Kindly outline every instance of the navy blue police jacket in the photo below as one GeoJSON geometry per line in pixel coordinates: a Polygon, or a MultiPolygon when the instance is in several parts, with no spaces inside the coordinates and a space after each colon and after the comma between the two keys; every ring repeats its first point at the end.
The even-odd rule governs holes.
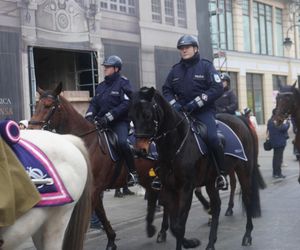
{"type": "Polygon", "coordinates": [[[120,121],[125,121],[129,122],[128,116],[128,112],[131,100],[130,99],[132,92],[132,86],[129,80],[123,76],[118,73],[114,73],[113,75],[106,77],[104,81],[97,86],[95,95],[91,101],[88,109],[85,116],[90,115],[99,118],[110,112],[113,117],[112,124],[120,121]]]}
{"type": "Polygon", "coordinates": [[[186,60],[182,60],[177,64],[173,66],[167,78],[165,83],[162,88],[163,95],[170,104],[174,99],[178,102],[183,106],[194,99],[199,96],[203,102],[204,106],[199,109],[195,110],[193,113],[208,111],[215,111],[215,107],[214,103],[223,93],[223,86],[220,77],[213,64],[208,60],[200,58],[198,53],[190,59],[186,60]]]}
{"type": "Polygon", "coordinates": [[[216,100],[215,104],[217,113],[225,113],[234,114],[238,107],[237,100],[236,96],[232,89],[227,89],[229,90],[225,90],[222,96],[216,100]]]}

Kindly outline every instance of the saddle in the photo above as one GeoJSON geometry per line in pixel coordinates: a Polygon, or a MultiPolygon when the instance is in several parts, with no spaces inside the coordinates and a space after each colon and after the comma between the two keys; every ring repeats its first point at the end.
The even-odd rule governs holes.
{"type": "MultiPolygon", "coordinates": [[[[218,120],[216,120],[217,126],[217,134],[223,146],[225,155],[229,155],[243,160],[246,161],[248,160],[244,150],[244,148],[240,140],[233,130],[226,124],[218,120]]],[[[200,151],[202,155],[206,155],[208,153],[207,140],[207,130],[206,125],[199,121],[195,120],[191,120],[191,130],[193,133],[197,143],[199,150],[200,151]]]]}

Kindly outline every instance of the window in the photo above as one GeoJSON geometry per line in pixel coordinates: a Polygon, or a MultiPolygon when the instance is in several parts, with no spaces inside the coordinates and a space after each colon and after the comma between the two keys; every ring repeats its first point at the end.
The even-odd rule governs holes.
{"type": "Polygon", "coordinates": [[[275,75],[272,76],[273,87],[273,91],[277,90],[278,91],[279,89],[280,84],[282,86],[286,86],[287,84],[287,76],[275,75]]]}
{"type": "Polygon", "coordinates": [[[209,7],[211,15],[210,17],[211,29],[211,35],[213,48],[218,50],[223,49],[232,50],[234,49],[233,36],[233,29],[232,0],[220,0],[212,1],[209,2],[209,7]]]}
{"type": "Polygon", "coordinates": [[[251,41],[250,20],[250,16],[249,11],[250,13],[249,6],[249,0],[243,0],[243,9],[242,7],[243,15],[243,33],[244,51],[247,52],[251,52],[251,41]]]}
{"type": "Polygon", "coordinates": [[[177,0],[177,8],[178,22],[178,26],[181,27],[185,27],[187,26],[186,17],[186,9],[185,0],[177,0]]]}
{"type": "Polygon", "coordinates": [[[152,17],[152,21],[158,23],[160,23],[168,25],[181,27],[185,28],[187,26],[186,13],[186,0],[151,0],[152,17]]]}
{"type": "Polygon", "coordinates": [[[165,0],[165,23],[170,25],[174,25],[174,9],[173,0],[165,0]]]}
{"type": "Polygon", "coordinates": [[[113,12],[118,12],[134,16],[136,15],[136,0],[101,0],[100,3],[100,8],[106,10],[115,11],[113,12]]]}
{"type": "Polygon", "coordinates": [[[154,22],[161,23],[162,19],[161,14],[161,1],[159,0],[153,0],[151,1],[152,7],[152,21],[154,22]]]}
{"type": "Polygon", "coordinates": [[[283,10],[276,8],[275,12],[275,19],[276,25],[275,23],[276,41],[277,48],[276,55],[279,56],[283,56],[284,51],[283,46],[283,22],[282,11],[283,10]]]}
{"type": "Polygon", "coordinates": [[[255,41],[256,45],[255,52],[259,54],[262,54],[273,55],[273,51],[272,30],[272,8],[271,6],[256,2],[253,2],[253,7],[254,29],[255,41]]]}
{"type": "Polygon", "coordinates": [[[253,113],[256,117],[258,125],[259,124],[264,124],[264,117],[263,98],[262,79],[262,75],[260,74],[251,74],[247,73],[246,75],[247,95],[247,106],[251,109],[253,113]]]}

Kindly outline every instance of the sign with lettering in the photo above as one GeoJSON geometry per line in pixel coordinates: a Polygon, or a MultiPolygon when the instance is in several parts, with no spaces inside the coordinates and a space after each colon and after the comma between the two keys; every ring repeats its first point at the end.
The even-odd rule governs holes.
{"type": "Polygon", "coordinates": [[[22,100],[23,96],[21,90],[22,88],[20,78],[20,33],[13,31],[12,32],[6,31],[0,31],[0,120],[7,119],[12,119],[16,121],[23,119],[23,109],[22,100]]]}

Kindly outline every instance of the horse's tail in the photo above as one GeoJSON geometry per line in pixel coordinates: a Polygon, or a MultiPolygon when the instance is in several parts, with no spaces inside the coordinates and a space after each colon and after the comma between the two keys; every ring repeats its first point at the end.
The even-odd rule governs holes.
{"type": "Polygon", "coordinates": [[[74,144],[81,152],[86,160],[87,166],[87,178],[83,192],[80,198],[74,208],[64,236],[63,246],[62,249],[65,250],[82,250],[85,236],[88,228],[92,209],[91,205],[92,183],[93,179],[90,164],[90,162],[87,151],[83,143],[79,138],[72,136],[71,140],[74,144]]]}
{"type": "Polygon", "coordinates": [[[253,155],[252,159],[253,161],[253,165],[251,177],[251,213],[253,218],[260,217],[261,215],[261,209],[260,200],[259,189],[263,189],[266,188],[266,184],[263,178],[259,168],[260,166],[258,163],[258,137],[255,128],[250,124],[250,120],[243,116],[239,116],[239,117],[247,127],[251,136],[253,143],[252,142],[253,148],[253,155]]]}
{"type": "Polygon", "coordinates": [[[252,177],[254,174],[257,181],[257,183],[260,189],[264,189],[266,188],[266,184],[259,169],[260,165],[258,163],[258,136],[255,129],[254,129],[252,125],[251,127],[250,120],[248,119],[244,116],[239,116],[240,119],[245,123],[248,128],[252,138],[253,142],[253,146],[254,158],[253,156],[254,163],[253,161],[254,166],[253,173],[252,177]]]}

